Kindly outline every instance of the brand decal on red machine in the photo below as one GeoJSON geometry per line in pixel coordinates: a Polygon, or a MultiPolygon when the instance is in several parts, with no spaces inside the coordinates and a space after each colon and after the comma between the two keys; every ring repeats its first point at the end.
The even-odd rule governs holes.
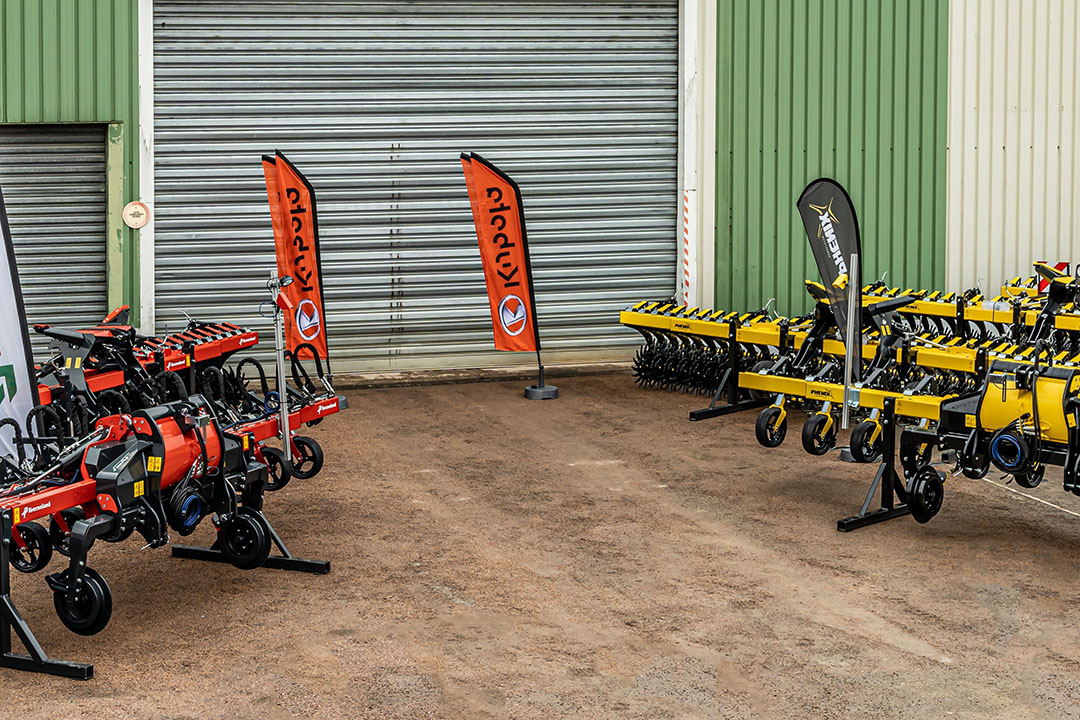
{"type": "Polygon", "coordinates": [[[21,514],[25,516],[25,515],[43,510],[50,508],[52,504],[51,501],[48,501],[35,506],[29,506],[23,509],[21,514]]]}
{"type": "Polygon", "coordinates": [[[251,337],[241,338],[239,342],[239,346],[244,346],[256,342],[257,338],[253,336],[251,337]]]}
{"type": "Polygon", "coordinates": [[[316,410],[317,415],[321,415],[325,412],[329,412],[337,409],[338,405],[336,401],[328,404],[319,405],[316,410]]]}
{"type": "Polygon", "coordinates": [[[186,357],[184,359],[167,363],[166,370],[171,371],[175,369],[182,368],[186,368],[188,365],[188,361],[186,357]]]}
{"type": "Polygon", "coordinates": [[[304,340],[309,342],[315,339],[320,334],[321,328],[321,320],[318,308],[312,300],[308,299],[304,299],[297,309],[295,318],[297,331],[304,340]]]}
{"type": "Polygon", "coordinates": [[[517,336],[527,327],[527,311],[525,303],[516,295],[510,294],[503,298],[499,305],[498,313],[501,326],[506,333],[511,336],[517,336]]]}

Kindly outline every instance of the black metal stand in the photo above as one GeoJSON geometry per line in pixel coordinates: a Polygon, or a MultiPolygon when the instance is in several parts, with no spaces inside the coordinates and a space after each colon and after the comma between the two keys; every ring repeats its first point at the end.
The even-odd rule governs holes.
{"type": "Polygon", "coordinates": [[[725,371],[714,395],[708,407],[690,412],[689,418],[692,422],[725,415],[760,406],[764,403],[748,398],[741,398],[742,391],[738,382],[739,371],[737,353],[735,352],[738,323],[733,319],[728,321],[729,331],[729,338],[728,367],[725,371]],[[726,396],[728,402],[718,406],[721,396],[726,396]]]}
{"type": "Polygon", "coordinates": [[[53,675],[83,680],[93,678],[93,665],[49,658],[27,624],[18,611],[10,595],[10,548],[12,541],[12,514],[8,509],[0,515],[0,590],[0,666],[19,670],[53,675]],[[11,632],[13,628],[29,654],[13,653],[11,647],[11,632]]]}
{"type": "Polygon", "coordinates": [[[881,418],[883,435],[882,440],[882,458],[878,469],[859,514],[839,520],[837,524],[838,531],[845,532],[910,514],[907,504],[907,495],[904,481],[895,470],[896,445],[895,399],[886,397],[881,418]],[[879,485],[881,490],[881,507],[872,511],[868,510],[879,485]],[[901,504],[895,504],[899,500],[901,504]]]}
{"type": "MultiPolygon", "coordinates": [[[[281,538],[271,524],[266,520],[270,533],[271,540],[281,554],[277,555],[270,555],[261,567],[291,571],[304,572],[323,575],[330,573],[330,562],[298,558],[291,554],[281,538]]],[[[199,560],[222,563],[231,563],[220,549],[219,543],[216,541],[210,548],[184,545],[172,545],[172,556],[178,558],[199,560]]]]}

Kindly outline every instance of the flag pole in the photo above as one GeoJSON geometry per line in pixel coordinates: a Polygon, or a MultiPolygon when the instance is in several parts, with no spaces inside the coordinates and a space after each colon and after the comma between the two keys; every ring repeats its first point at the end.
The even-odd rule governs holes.
{"type": "Polygon", "coordinates": [[[529,287],[530,303],[533,314],[532,321],[534,332],[538,369],[538,385],[527,386],[524,391],[524,397],[528,399],[541,400],[558,398],[559,392],[556,386],[546,384],[545,379],[544,367],[542,363],[540,334],[538,320],[536,316],[536,305],[532,270],[531,265],[531,255],[529,251],[523,205],[519,189],[515,182],[513,185],[517,196],[526,269],[529,287]]]}
{"type": "Polygon", "coordinates": [[[546,384],[544,367],[541,360],[539,346],[537,350],[538,374],[538,384],[525,387],[524,397],[528,399],[554,399],[558,398],[558,387],[546,384]]]}

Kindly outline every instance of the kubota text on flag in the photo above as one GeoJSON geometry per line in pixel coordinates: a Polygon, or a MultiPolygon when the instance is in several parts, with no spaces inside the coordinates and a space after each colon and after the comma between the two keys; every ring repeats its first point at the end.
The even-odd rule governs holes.
{"type": "Polygon", "coordinates": [[[292,276],[293,282],[282,290],[292,306],[286,316],[285,331],[287,348],[295,354],[302,345],[312,346],[323,360],[328,358],[323,297],[319,241],[315,194],[309,182],[282,153],[278,152],[275,157],[263,156],[263,162],[275,239],[278,276],[292,276]]]}
{"type": "Polygon", "coordinates": [[[476,154],[462,155],[461,159],[466,179],[480,250],[491,311],[496,349],[507,351],[539,351],[539,336],[535,316],[528,248],[520,193],[515,183],[497,168],[476,154]]]}

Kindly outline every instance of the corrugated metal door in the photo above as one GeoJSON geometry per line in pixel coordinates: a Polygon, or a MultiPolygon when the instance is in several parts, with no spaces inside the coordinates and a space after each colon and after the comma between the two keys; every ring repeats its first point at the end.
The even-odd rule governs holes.
{"type": "Polygon", "coordinates": [[[988,3],[971,0],[952,0],[950,14],[947,236],[947,277],[950,290],[980,285],[985,293],[995,294],[1004,279],[1031,275],[1033,260],[1080,262],[1080,9],[1075,2],[1015,0],[988,3]]]}
{"type": "MultiPolygon", "coordinates": [[[[104,125],[0,125],[0,181],[6,205],[29,323],[55,324],[70,328],[86,327],[99,323],[107,312],[106,269],[106,137],[104,125]]],[[[44,357],[49,340],[31,332],[36,358],[44,357]]]]}
{"type": "Polygon", "coordinates": [[[204,317],[224,317],[266,327],[256,312],[272,262],[272,238],[259,154],[281,148],[310,178],[318,192],[329,334],[337,370],[463,367],[533,361],[527,356],[495,353],[476,239],[458,157],[461,151],[479,151],[519,180],[525,199],[545,356],[551,360],[626,358],[639,339],[618,327],[617,310],[636,299],[671,295],[675,284],[677,125],[677,2],[407,2],[226,3],[201,1],[154,3],[155,80],[156,308],[158,328],[182,322],[181,310],[204,317]]]}

